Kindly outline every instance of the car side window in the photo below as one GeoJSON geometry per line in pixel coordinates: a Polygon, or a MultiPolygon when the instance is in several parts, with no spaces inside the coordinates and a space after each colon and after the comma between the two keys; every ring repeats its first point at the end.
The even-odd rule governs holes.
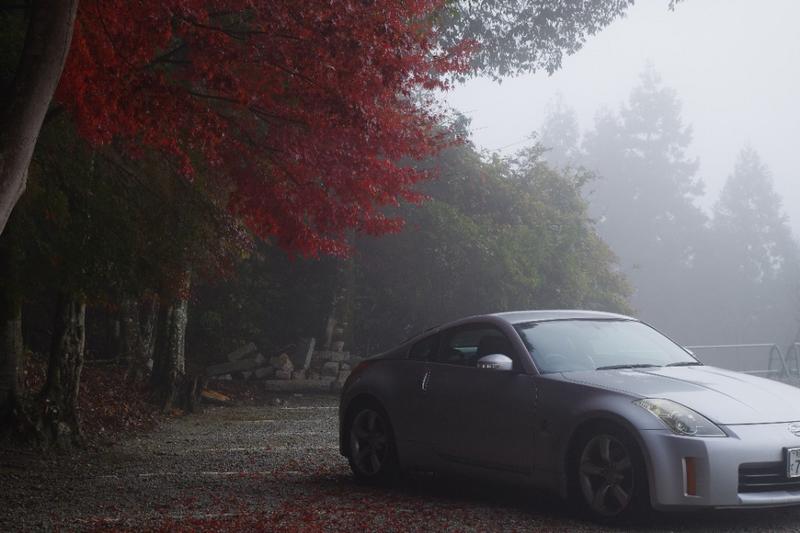
{"type": "Polygon", "coordinates": [[[496,354],[502,354],[515,359],[511,344],[507,337],[496,327],[485,325],[471,325],[458,328],[445,333],[439,350],[434,360],[441,363],[475,367],[478,359],[487,355],[496,354]]]}
{"type": "Polygon", "coordinates": [[[438,350],[440,336],[439,334],[435,334],[419,341],[412,346],[409,352],[409,359],[423,361],[428,360],[432,360],[436,354],[438,350]]]}

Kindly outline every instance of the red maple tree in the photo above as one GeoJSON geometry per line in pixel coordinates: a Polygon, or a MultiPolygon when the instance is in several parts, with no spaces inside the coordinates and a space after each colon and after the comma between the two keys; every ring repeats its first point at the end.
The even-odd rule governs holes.
{"type": "Polygon", "coordinates": [[[168,155],[178,171],[190,178],[200,173],[212,177],[224,190],[228,207],[259,236],[274,239],[282,248],[305,255],[346,253],[345,232],[351,229],[378,234],[400,229],[402,221],[384,216],[381,206],[419,199],[412,186],[426,175],[401,161],[423,159],[444,146],[429,90],[446,88],[445,75],[466,70],[469,42],[449,50],[437,49],[429,20],[443,0],[139,0],[85,0],[80,3],[72,46],[56,98],[74,116],[81,134],[94,144],[120,142],[133,157],[152,150],[168,155]]]}

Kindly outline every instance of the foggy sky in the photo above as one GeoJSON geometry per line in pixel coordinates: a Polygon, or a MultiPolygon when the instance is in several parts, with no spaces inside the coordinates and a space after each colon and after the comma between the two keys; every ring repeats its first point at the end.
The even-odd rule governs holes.
{"type": "Polygon", "coordinates": [[[545,73],[504,80],[501,85],[482,78],[470,81],[447,94],[448,103],[471,118],[473,141],[479,147],[508,154],[524,145],[526,137],[541,126],[548,105],[559,92],[567,104],[576,110],[582,131],[592,127],[595,113],[604,106],[616,110],[627,98],[649,61],[667,85],[675,89],[682,104],[684,124],[692,124],[694,139],[689,153],[700,158],[699,176],[706,183],[706,196],[700,204],[707,208],[713,204],[726,178],[732,171],[738,151],[746,144],[755,148],[772,171],[776,188],[783,198],[783,211],[790,217],[795,234],[800,236],[800,90],[800,32],[796,29],[800,14],[800,0],[686,0],[670,13],[667,0],[639,0],[624,19],[617,20],[601,33],[589,38],[581,51],[565,60],[561,70],[549,77],[545,73]]]}

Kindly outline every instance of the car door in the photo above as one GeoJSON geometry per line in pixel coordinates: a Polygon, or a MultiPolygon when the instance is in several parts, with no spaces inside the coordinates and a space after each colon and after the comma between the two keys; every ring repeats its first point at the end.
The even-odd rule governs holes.
{"type": "Polygon", "coordinates": [[[391,394],[391,418],[403,463],[407,465],[420,466],[428,466],[433,463],[430,438],[432,419],[427,391],[428,378],[430,374],[430,363],[438,351],[440,337],[439,333],[433,333],[414,343],[410,348],[407,357],[393,362],[393,390],[391,394]]]}
{"type": "Polygon", "coordinates": [[[519,358],[507,336],[496,326],[489,324],[471,324],[442,332],[437,355],[430,365],[430,373],[426,386],[431,415],[431,439],[434,452],[445,461],[526,474],[531,472],[532,465],[537,391],[533,377],[522,371],[519,358]],[[487,352],[505,354],[515,361],[514,370],[506,371],[477,368],[476,361],[487,352]]]}

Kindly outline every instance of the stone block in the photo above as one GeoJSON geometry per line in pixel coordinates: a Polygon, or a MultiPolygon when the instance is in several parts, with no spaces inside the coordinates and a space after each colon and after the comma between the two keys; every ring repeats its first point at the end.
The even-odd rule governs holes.
{"type": "Polygon", "coordinates": [[[330,354],[335,353],[327,350],[319,350],[314,352],[312,359],[312,364],[313,364],[319,361],[330,361],[330,354]]]}
{"type": "Polygon", "coordinates": [[[350,375],[350,371],[348,370],[343,370],[339,372],[337,379],[340,381],[345,381],[348,377],[350,375]]]}
{"type": "Polygon", "coordinates": [[[291,379],[292,375],[292,371],[278,369],[275,373],[275,378],[279,380],[287,380],[291,379]]]}
{"type": "Polygon", "coordinates": [[[292,362],[295,369],[307,369],[311,362],[316,342],[315,338],[302,338],[298,341],[291,357],[292,362]]]}
{"type": "Polygon", "coordinates": [[[294,370],[294,366],[289,356],[285,353],[281,353],[280,355],[274,356],[270,358],[269,364],[278,370],[285,371],[290,373],[294,370]]]}
{"type": "Polygon", "coordinates": [[[255,344],[251,342],[252,343],[247,344],[228,354],[226,357],[229,362],[234,362],[244,358],[249,355],[258,350],[255,344]]]}
{"type": "Polygon", "coordinates": [[[339,362],[328,362],[323,365],[321,371],[321,375],[329,377],[334,377],[338,376],[339,370],[339,362]]]}
{"type": "Polygon", "coordinates": [[[291,379],[296,380],[301,380],[306,379],[306,371],[301,369],[302,370],[295,370],[292,372],[291,379]]]}
{"type": "Polygon", "coordinates": [[[256,353],[253,357],[244,358],[236,361],[212,365],[206,368],[206,376],[216,376],[256,369],[257,368],[263,366],[265,359],[260,353],[256,353]]]}
{"type": "Polygon", "coordinates": [[[265,367],[259,368],[254,371],[254,375],[256,379],[267,379],[273,377],[275,374],[275,368],[271,366],[267,366],[265,367]]]}

